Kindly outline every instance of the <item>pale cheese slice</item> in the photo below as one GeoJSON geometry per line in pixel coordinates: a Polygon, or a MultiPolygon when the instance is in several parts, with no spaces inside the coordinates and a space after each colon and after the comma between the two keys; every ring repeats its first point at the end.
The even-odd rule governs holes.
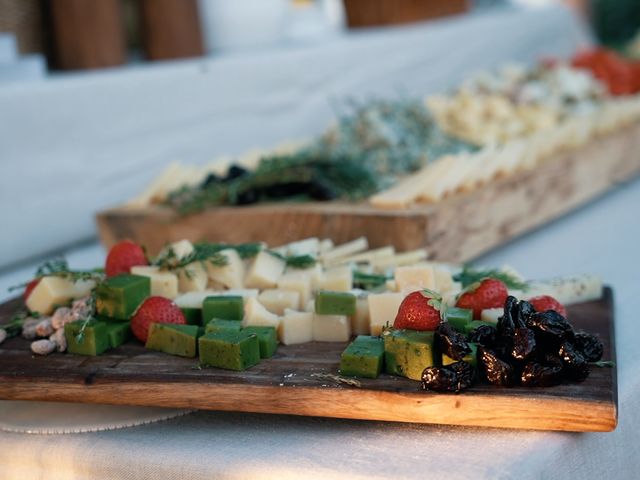
{"type": "Polygon", "coordinates": [[[244,318],[242,322],[242,326],[270,326],[278,328],[281,320],[281,318],[277,315],[268,311],[256,298],[250,297],[245,301],[244,310],[244,318]]]}
{"type": "Polygon", "coordinates": [[[65,278],[54,276],[46,276],[41,278],[37,285],[32,291],[27,298],[26,303],[27,308],[32,312],[36,312],[42,315],[50,315],[57,306],[63,306],[70,302],[75,297],[76,293],[73,282],[65,278]]]}
{"type": "Polygon", "coordinates": [[[311,290],[312,276],[304,271],[297,271],[293,270],[282,275],[278,281],[278,289],[298,292],[300,304],[302,306],[306,306],[307,302],[312,298],[311,290]]]}
{"type": "Polygon", "coordinates": [[[383,329],[386,325],[393,326],[400,305],[405,296],[401,293],[391,292],[383,292],[385,293],[371,294],[368,295],[370,322],[370,335],[381,335],[383,329]]]}
{"type": "Polygon", "coordinates": [[[256,256],[245,278],[245,285],[250,288],[256,288],[263,289],[272,288],[276,286],[286,267],[286,261],[264,250],[262,250],[256,256]]]}
{"type": "Polygon", "coordinates": [[[285,345],[290,345],[307,343],[313,341],[313,322],[314,314],[311,312],[303,312],[286,309],[279,325],[278,330],[279,341],[285,345]]]}
{"type": "Polygon", "coordinates": [[[323,342],[345,342],[349,340],[351,336],[351,324],[348,316],[340,315],[325,315],[313,314],[312,328],[314,341],[323,342]]]}
{"type": "Polygon", "coordinates": [[[258,301],[271,312],[278,315],[283,315],[285,310],[285,309],[298,310],[300,307],[300,293],[296,291],[276,289],[265,289],[258,296],[258,301]]]}
{"type": "Polygon", "coordinates": [[[216,265],[210,262],[206,262],[206,270],[210,279],[220,283],[227,288],[234,289],[238,289],[243,288],[244,284],[245,270],[244,263],[236,250],[230,248],[219,251],[219,253],[227,258],[227,264],[223,266],[216,265]]]}
{"type": "Polygon", "coordinates": [[[350,266],[341,266],[335,267],[329,269],[324,272],[324,276],[320,283],[320,289],[323,290],[338,291],[345,292],[350,291],[353,287],[353,272],[350,266]]]}
{"type": "Polygon", "coordinates": [[[329,265],[339,259],[348,256],[364,251],[368,248],[368,241],[366,237],[359,237],[359,238],[341,245],[337,246],[330,250],[321,254],[321,259],[325,264],[329,265]]]}
{"type": "Polygon", "coordinates": [[[151,290],[151,296],[161,296],[166,298],[173,299],[178,296],[178,278],[176,274],[165,270],[160,270],[159,267],[153,266],[135,266],[131,268],[131,274],[143,276],[150,278],[151,290]]]}
{"type": "Polygon", "coordinates": [[[201,262],[192,262],[176,270],[175,272],[178,278],[178,288],[180,292],[202,291],[206,289],[208,281],[208,277],[207,272],[204,266],[201,262]]]}
{"type": "Polygon", "coordinates": [[[402,293],[406,295],[414,291],[425,289],[435,290],[436,289],[434,268],[428,265],[422,266],[403,266],[396,268],[394,276],[398,290],[402,293]]]}

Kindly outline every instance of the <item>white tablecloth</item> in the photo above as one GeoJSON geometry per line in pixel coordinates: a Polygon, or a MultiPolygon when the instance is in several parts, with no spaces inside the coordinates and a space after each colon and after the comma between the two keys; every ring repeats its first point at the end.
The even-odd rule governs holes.
{"type": "MultiPolygon", "coordinates": [[[[583,209],[480,259],[479,263],[490,265],[511,264],[533,279],[579,272],[598,272],[615,290],[619,393],[619,426],[615,432],[584,434],[516,431],[337,420],[329,419],[202,412],[166,422],[117,431],[59,436],[31,436],[22,434],[0,433],[0,478],[9,480],[50,479],[153,479],[272,478],[280,480],[291,478],[346,479],[372,478],[519,479],[633,479],[640,473],[640,443],[636,437],[640,426],[639,328],[640,290],[638,240],[640,233],[637,210],[640,205],[640,184],[640,180],[622,187],[583,209]]],[[[77,266],[91,266],[103,260],[100,246],[90,246],[69,255],[77,266]]],[[[13,280],[3,276],[0,281],[6,283],[13,280]]]]}
{"type": "Polygon", "coordinates": [[[95,235],[93,215],[98,209],[114,206],[134,196],[173,159],[203,164],[223,154],[238,154],[255,147],[270,147],[283,140],[305,138],[323,131],[335,114],[331,107],[349,97],[421,95],[445,90],[475,71],[511,61],[531,62],[544,55],[568,56],[588,38],[577,19],[560,7],[529,11],[505,10],[495,14],[477,14],[414,26],[353,33],[330,40],[326,44],[121,69],[96,73],[64,75],[44,81],[0,86],[0,217],[8,230],[0,237],[0,268],[95,235]]]}

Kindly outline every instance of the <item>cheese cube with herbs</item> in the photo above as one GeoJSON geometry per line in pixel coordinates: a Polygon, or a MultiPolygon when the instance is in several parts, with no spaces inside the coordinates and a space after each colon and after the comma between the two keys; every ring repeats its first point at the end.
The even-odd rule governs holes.
{"type": "Polygon", "coordinates": [[[242,323],[235,320],[228,320],[214,318],[207,322],[205,328],[205,333],[219,332],[226,331],[232,331],[239,332],[242,328],[242,323]]]}
{"type": "Polygon", "coordinates": [[[351,266],[342,266],[338,267],[334,267],[329,269],[324,272],[324,277],[320,283],[320,289],[325,290],[349,292],[353,287],[353,272],[351,266]]]}
{"type": "Polygon", "coordinates": [[[435,276],[433,267],[426,265],[422,266],[404,266],[396,268],[394,276],[398,290],[406,295],[414,291],[425,289],[435,290],[435,276]]]}
{"type": "Polygon", "coordinates": [[[356,289],[351,292],[356,298],[356,307],[355,312],[351,317],[351,326],[352,334],[357,335],[368,335],[370,331],[370,318],[369,313],[368,292],[356,289]]]}
{"type": "Polygon", "coordinates": [[[110,348],[110,342],[106,323],[101,321],[91,320],[86,323],[82,320],[77,321],[65,324],[64,329],[65,339],[67,343],[67,352],[80,355],[96,356],[101,354],[110,348]]]}
{"type": "Polygon", "coordinates": [[[236,250],[230,248],[219,251],[219,255],[226,257],[226,265],[218,265],[209,261],[205,262],[207,272],[210,280],[217,282],[230,289],[240,289],[244,287],[245,268],[244,263],[236,250]]]}
{"type": "Polygon", "coordinates": [[[341,342],[348,341],[351,336],[351,326],[349,317],[345,315],[326,315],[314,314],[313,321],[313,340],[323,342],[341,342]]]}
{"type": "Polygon", "coordinates": [[[240,296],[226,296],[220,295],[218,296],[210,296],[204,299],[202,313],[202,320],[205,324],[214,318],[238,321],[242,320],[244,316],[244,299],[240,296]]]}
{"type": "Polygon", "coordinates": [[[184,325],[172,324],[152,323],[149,332],[148,338],[145,346],[147,349],[159,351],[169,354],[183,357],[192,358],[196,356],[197,350],[198,327],[194,325],[184,325]]]}
{"type": "Polygon", "coordinates": [[[261,304],[271,312],[280,315],[284,314],[285,309],[289,309],[298,310],[300,307],[300,293],[296,291],[275,289],[268,289],[263,291],[258,295],[258,299],[261,304]]]}
{"type": "Polygon", "coordinates": [[[208,276],[204,265],[200,262],[192,262],[176,270],[178,278],[178,288],[180,292],[202,291],[206,289],[208,281],[208,276]]]}
{"type": "Polygon", "coordinates": [[[130,322],[104,322],[107,330],[107,334],[109,342],[111,348],[115,348],[121,345],[131,338],[132,334],[130,327],[130,322]]]}
{"type": "Polygon", "coordinates": [[[203,336],[198,339],[199,358],[201,364],[214,367],[239,371],[242,371],[260,362],[260,356],[259,341],[257,335],[253,334],[249,334],[242,332],[221,332],[209,333],[203,336]]]}
{"type": "Polygon", "coordinates": [[[421,380],[422,373],[426,367],[434,366],[433,340],[434,336],[434,332],[427,332],[408,330],[396,330],[392,329],[384,332],[385,368],[387,373],[406,377],[415,380],[421,380]]]}
{"type": "Polygon", "coordinates": [[[381,372],[384,360],[384,342],[381,337],[359,336],[341,353],[340,372],[342,375],[368,378],[377,378],[381,372]]]}
{"type": "Polygon", "coordinates": [[[247,273],[245,280],[245,285],[250,288],[269,289],[277,286],[278,281],[284,272],[286,267],[285,260],[262,249],[256,256],[251,267],[247,273]]]}
{"type": "Polygon", "coordinates": [[[105,316],[120,320],[127,320],[131,317],[138,307],[146,298],[150,296],[151,288],[151,282],[148,277],[136,275],[124,274],[108,278],[99,284],[96,289],[96,313],[105,316]]]}
{"type": "Polygon", "coordinates": [[[549,295],[553,297],[565,306],[571,305],[576,303],[585,302],[596,300],[602,297],[603,285],[601,278],[595,275],[589,274],[585,274],[575,276],[563,277],[542,281],[531,282],[528,286],[527,292],[528,298],[541,295],[549,295]]]}
{"type": "Polygon", "coordinates": [[[368,298],[370,321],[370,335],[381,335],[383,328],[387,325],[392,326],[395,320],[400,304],[404,298],[403,294],[396,292],[386,292],[375,294],[369,294],[368,298]]]}
{"type": "Polygon", "coordinates": [[[311,312],[302,312],[286,309],[279,325],[278,332],[279,338],[282,343],[286,345],[298,344],[311,342],[313,339],[313,320],[314,314],[311,312]]]}
{"type": "Polygon", "coordinates": [[[248,298],[245,304],[244,317],[242,324],[244,326],[267,326],[278,327],[280,320],[279,316],[270,312],[255,298],[248,298]]]}
{"type": "Polygon", "coordinates": [[[191,254],[194,250],[194,245],[188,240],[184,239],[179,241],[172,243],[163,250],[159,255],[159,257],[170,255],[177,260],[181,260],[185,258],[191,254]]]}
{"type": "Polygon", "coordinates": [[[151,281],[151,295],[156,296],[162,296],[171,299],[178,297],[178,278],[176,274],[165,270],[160,270],[159,267],[151,266],[135,266],[131,268],[131,274],[149,277],[151,281]]]}
{"type": "Polygon", "coordinates": [[[67,304],[75,297],[76,293],[73,282],[65,278],[54,276],[42,277],[27,299],[26,304],[27,308],[32,312],[36,312],[42,315],[48,315],[52,313],[57,306],[62,306],[67,304]]]}
{"type": "Polygon", "coordinates": [[[255,334],[258,338],[259,344],[260,358],[271,358],[276,352],[278,342],[277,331],[276,327],[254,326],[250,326],[243,329],[243,333],[255,334]]]}
{"type": "Polygon", "coordinates": [[[307,273],[303,271],[291,270],[282,275],[278,282],[278,289],[290,291],[295,291],[299,293],[301,306],[306,306],[310,299],[312,299],[311,286],[311,276],[307,273]]]}

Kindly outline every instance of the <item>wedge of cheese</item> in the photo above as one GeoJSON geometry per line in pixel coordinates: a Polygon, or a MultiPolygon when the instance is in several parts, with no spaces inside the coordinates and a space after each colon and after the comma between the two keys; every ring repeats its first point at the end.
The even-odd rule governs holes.
{"type": "Polygon", "coordinates": [[[300,294],[298,291],[275,289],[265,289],[258,296],[258,300],[266,309],[275,314],[279,315],[283,315],[286,309],[295,310],[299,310],[301,306],[300,301],[300,294]]]}
{"type": "Polygon", "coordinates": [[[219,266],[209,262],[205,262],[207,272],[209,279],[218,282],[227,288],[234,289],[238,289],[243,288],[244,284],[245,270],[243,261],[235,249],[225,249],[218,252],[227,258],[227,264],[223,266],[219,266]]]}
{"type": "Polygon", "coordinates": [[[159,267],[153,266],[135,266],[131,268],[131,274],[149,277],[151,281],[151,296],[162,296],[171,299],[178,297],[178,278],[176,274],[165,270],[160,270],[159,267]]]}
{"type": "Polygon", "coordinates": [[[180,292],[202,291],[206,289],[209,278],[206,270],[204,266],[201,262],[192,262],[176,270],[175,272],[178,278],[178,288],[180,292]]]}
{"type": "Polygon", "coordinates": [[[313,320],[314,314],[311,312],[303,312],[286,309],[279,325],[278,330],[278,334],[280,342],[287,345],[307,343],[313,341],[313,320]]]}
{"type": "Polygon", "coordinates": [[[281,317],[268,311],[256,298],[251,297],[246,300],[244,308],[245,309],[244,316],[242,323],[243,326],[270,326],[278,328],[281,320],[281,317]]]}
{"type": "Polygon", "coordinates": [[[349,340],[351,336],[351,324],[348,316],[340,315],[325,315],[313,314],[312,329],[314,341],[325,342],[345,342],[349,340]]]}
{"type": "Polygon", "coordinates": [[[396,268],[394,276],[398,290],[406,295],[414,291],[425,289],[435,290],[436,286],[434,268],[429,265],[424,265],[420,266],[403,266],[396,268]]]}
{"type": "Polygon", "coordinates": [[[353,287],[353,272],[351,266],[342,266],[338,267],[334,267],[329,269],[324,272],[324,276],[320,283],[320,290],[340,291],[345,292],[350,291],[353,287]]]}
{"type": "Polygon", "coordinates": [[[276,287],[278,281],[285,271],[286,265],[286,261],[268,252],[263,250],[258,253],[253,262],[248,272],[244,281],[245,285],[250,288],[268,289],[276,287]]]}
{"type": "Polygon", "coordinates": [[[311,286],[311,275],[302,271],[292,270],[282,275],[278,281],[278,289],[298,292],[299,296],[300,306],[303,307],[312,299],[311,286]]]}
{"type": "Polygon", "coordinates": [[[27,298],[26,303],[27,308],[32,312],[36,312],[42,315],[50,315],[57,306],[63,306],[69,303],[72,299],[76,298],[76,290],[73,282],[65,278],[54,276],[46,276],[41,278],[37,285],[32,291],[27,298]]]}

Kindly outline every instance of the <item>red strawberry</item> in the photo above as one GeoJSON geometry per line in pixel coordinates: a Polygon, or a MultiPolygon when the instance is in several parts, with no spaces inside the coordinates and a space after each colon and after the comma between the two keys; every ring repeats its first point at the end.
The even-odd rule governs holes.
{"type": "Polygon", "coordinates": [[[549,310],[553,310],[561,315],[566,318],[567,316],[567,312],[565,307],[553,297],[546,295],[542,295],[531,298],[528,301],[534,308],[538,312],[543,312],[549,310]]]}
{"type": "Polygon", "coordinates": [[[154,323],[186,324],[186,320],[180,308],[173,302],[165,297],[157,296],[150,296],[140,306],[131,319],[131,329],[134,335],[142,342],[146,342],[150,325],[154,323]]]}
{"type": "Polygon", "coordinates": [[[106,259],[105,272],[107,277],[111,277],[119,274],[130,273],[131,267],[141,265],[148,265],[148,261],[142,248],[137,244],[131,241],[126,240],[118,243],[111,248],[106,259]]]}
{"type": "Polygon", "coordinates": [[[440,296],[434,291],[426,290],[416,291],[411,293],[405,297],[400,306],[394,322],[394,328],[401,329],[408,329],[424,331],[430,330],[431,331],[435,330],[441,322],[442,300],[440,296]]]}
{"type": "Polygon", "coordinates": [[[456,307],[464,308],[473,310],[473,319],[480,319],[481,311],[486,309],[503,307],[508,295],[508,290],[505,284],[501,280],[490,278],[486,278],[473,285],[457,299],[456,307]]]}
{"type": "Polygon", "coordinates": [[[25,303],[29,296],[38,284],[40,282],[40,278],[34,278],[34,279],[27,283],[23,295],[24,302],[25,300],[25,303]]]}

